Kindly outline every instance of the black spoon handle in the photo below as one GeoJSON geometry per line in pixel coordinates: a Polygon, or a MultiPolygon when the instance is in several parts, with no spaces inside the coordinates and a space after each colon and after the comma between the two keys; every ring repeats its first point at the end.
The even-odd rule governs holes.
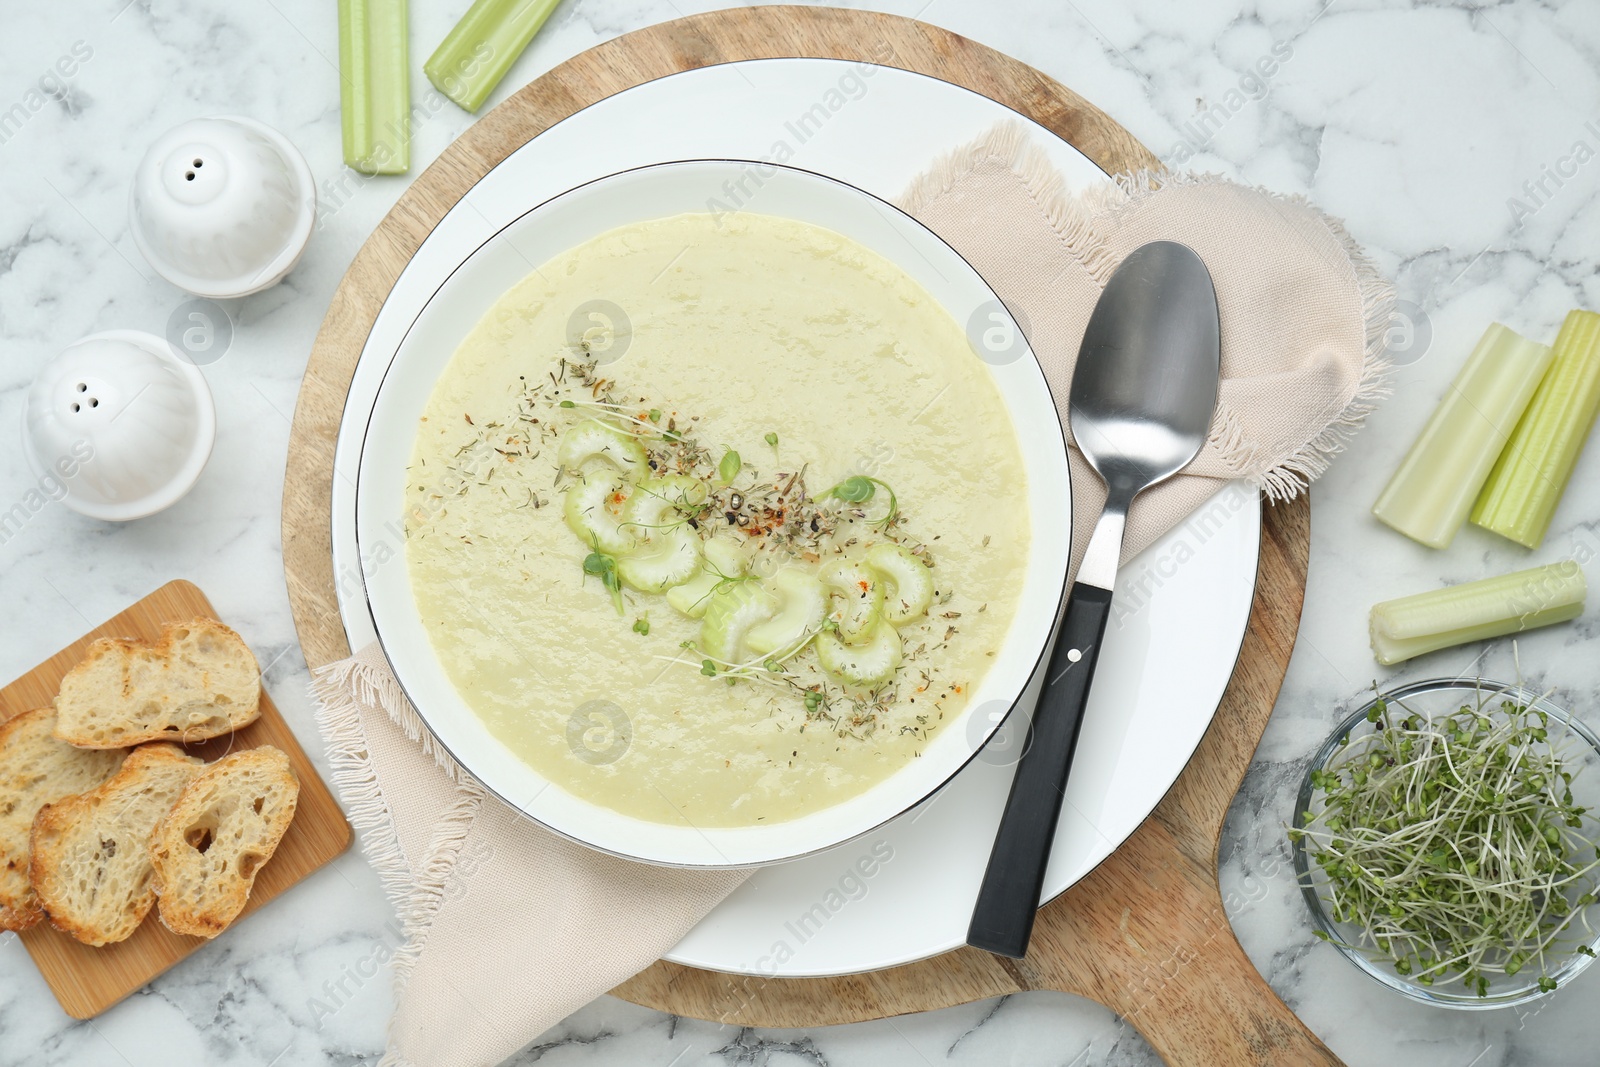
{"type": "Polygon", "coordinates": [[[975,905],[966,943],[1000,955],[1021,959],[1025,955],[1034,922],[1073,755],[1111,605],[1112,591],[1080,582],[1073,585],[1042,690],[975,905]]]}

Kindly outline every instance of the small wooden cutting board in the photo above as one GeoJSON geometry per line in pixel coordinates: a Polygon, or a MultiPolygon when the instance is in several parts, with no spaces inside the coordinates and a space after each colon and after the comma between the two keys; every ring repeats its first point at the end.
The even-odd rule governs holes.
{"type": "MultiPolygon", "coordinates": [[[[207,943],[206,939],[170,933],[153,912],[127,941],[98,948],[84,945],[43,922],[19,936],[64,1010],[74,1018],[90,1019],[140,988],[207,943]]],[[[210,762],[230,751],[270,744],[286,752],[301,785],[295,817],[272,859],[260,870],[244,914],[252,913],[343,852],[353,836],[344,814],[264,689],[259,719],[233,734],[185,747],[188,752],[210,762]]],[[[181,580],[168,583],[0,690],[0,721],[53,702],[63,676],[83,659],[90,641],[100,637],[156,639],[166,623],[218,617],[204,594],[193,584],[181,580]]]]}

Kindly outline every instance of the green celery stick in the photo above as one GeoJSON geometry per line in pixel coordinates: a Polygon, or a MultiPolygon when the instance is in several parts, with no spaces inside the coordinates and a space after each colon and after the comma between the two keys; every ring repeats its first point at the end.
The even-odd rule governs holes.
{"type": "Polygon", "coordinates": [[[432,84],[447,97],[469,112],[475,112],[484,102],[556,7],[559,0],[477,0],[424,64],[424,72],[432,84]]]}
{"type": "Polygon", "coordinates": [[[1372,607],[1369,622],[1371,645],[1379,663],[1388,665],[1444,648],[1575,619],[1583,610],[1587,585],[1581,568],[1573,559],[1383,602],[1372,607]]]}
{"type": "Polygon", "coordinates": [[[1550,347],[1527,340],[1500,323],[1492,323],[1486,331],[1372,509],[1376,518],[1430,548],[1447,548],[1466,517],[1551,361],[1550,347]]]}
{"type": "Polygon", "coordinates": [[[410,155],[410,111],[407,33],[407,0],[338,0],[339,21],[343,161],[353,169],[370,174],[402,174],[408,170],[410,155]]]}
{"type": "Polygon", "coordinates": [[[1541,545],[1600,408],[1600,314],[1576,309],[1568,314],[1553,346],[1554,361],[1489,478],[1471,516],[1474,523],[1531,549],[1541,545]]]}

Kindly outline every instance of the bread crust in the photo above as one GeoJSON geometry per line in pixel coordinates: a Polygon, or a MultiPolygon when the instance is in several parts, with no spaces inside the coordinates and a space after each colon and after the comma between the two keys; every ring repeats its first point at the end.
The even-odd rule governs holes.
{"type": "Polygon", "coordinates": [[[189,783],[165,819],[155,827],[150,845],[160,920],[175,933],[211,938],[225,930],[245,907],[259,869],[270,860],[294,816],[300,786],[285,753],[270,745],[231,754],[205,768],[189,783]]]}
{"type": "Polygon", "coordinates": [[[117,773],[96,788],[43,808],[34,820],[31,835],[30,881],[46,916],[55,928],[83,943],[96,947],[124,940],[134,932],[155,904],[148,842],[151,834],[191,779],[203,769],[203,761],[168,743],[155,743],[135,748],[117,773]]]}
{"type": "Polygon", "coordinates": [[[56,738],[83,748],[122,748],[155,741],[194,743],[226,734],[254,722],[260,712],[260,668],[245,642],[234,630],[215,620],[199,618],[166,626],[157,642],[102,638],[91,643],[85,658],[64,677],[56,701],[56,738]]]}
{"type": "Polygon", "coordinates": [[[118,771],[126,755],[125,750],[78,750],[54,738],[55,709],[46,707],[18,714],[0,726],[0,929],[20,931],[35,925],[44,915],[29,879],[31,828],[41,808],[97,786],[118,771]]]}

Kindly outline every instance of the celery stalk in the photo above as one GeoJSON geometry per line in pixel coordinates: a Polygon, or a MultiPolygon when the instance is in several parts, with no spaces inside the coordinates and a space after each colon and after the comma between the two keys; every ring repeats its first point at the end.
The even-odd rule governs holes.
{"type": "Polygon", "coordinates": [[[343,161],[353,169],[370,174],[401,174],[409,170],[410,112],[406,0],[338,0],[339,21],[343,161]]]}
{"type": "Polygon", "coordinates": [[[1369,622],[1371,645],[1379,663],[1388,665],[1443,648],[1571,620],[1583,612],[1586,583],[1581,567],[1572,559],[1561,562],[1383,602],[1372,607],[1369,622]]]}
{"type": "Polygon", "coordinates": [[[1446,548],[1455,536],[1551,361],[1550,347],[1527,340],[1500,323],[1492,323],[1486,331],[1373,507],[1373,515],[1393,528],[1431,548],[1446,548]]]}
{"type": "Polygon", "coordinates": [[[477,0],[424,64],[424,73],[438,90],[467,111],[474,112],[481,106],[556,7],[559,0],[477,0]]]}
{"type": "Polygon", "coordinates": [[[1532,549],[1541,545],[1600,407],[1600,314],[1576,309],[1569,313],[1554,343],[1552,364],[1491,474],[1471,516],[1474,523],[1532,549]]]}

